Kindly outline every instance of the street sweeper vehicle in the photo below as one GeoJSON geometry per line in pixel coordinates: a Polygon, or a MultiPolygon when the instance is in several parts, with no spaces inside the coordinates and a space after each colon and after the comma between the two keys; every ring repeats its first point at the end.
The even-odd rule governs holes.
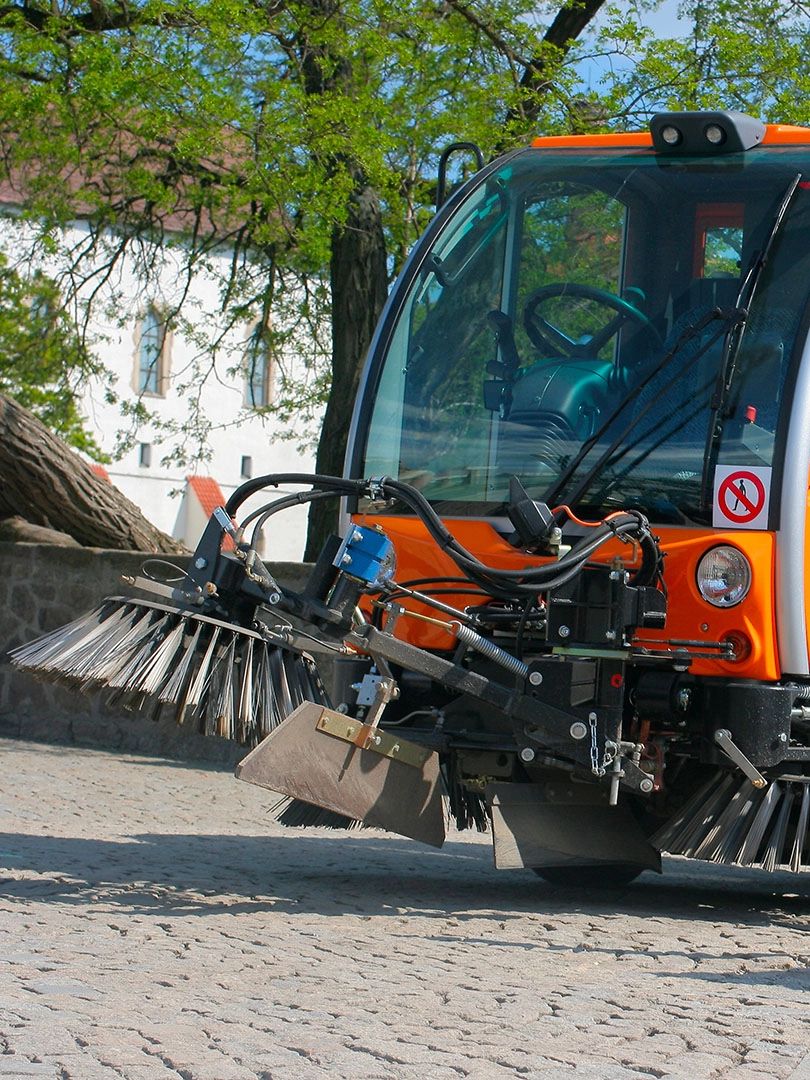
{"type": "Polygon", "coordinates": [[[368,357],[343,477],[276,474],[247,482],[215,513],[185,574],[162,575],[147,564],[131,595],[107,598],[96,611],[14,652],[19,668],[84,688],[102,688],[125,704],[173,712],[179,720],[252,746],[237,774],[286,797],[281,819],[293,824],[362,822],[439,846],[447,823],[491,830],[497,867],[530,867],[552,881],[615,883],[660,866],[660,852],[767,868],[810,869],[810,721],[808,476],[810,467],[810,129],[770,125],[735,112],[658,113],[646,132],[546,138],[485,165],[441,206],[392,291],[368,357]],[[340,501],[343,524],[296,593],[271,575],[273,525],[285,508],[331,497],[340,501]]]}

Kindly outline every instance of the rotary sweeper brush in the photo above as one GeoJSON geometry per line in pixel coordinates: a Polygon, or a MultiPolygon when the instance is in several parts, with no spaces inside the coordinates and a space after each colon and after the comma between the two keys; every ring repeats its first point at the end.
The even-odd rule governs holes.
{"type": "Polygon", "coordinates": [[[108,598],[90,615],[15,652],[14,663],[32,673],[113,696],[122,706],[173,713],[179,721],[251,746],[238,776],[285,796],[287,823],[370,823],[438,846],[448,813],[459,828],[491,829],[498,867],[531,867],[552,880],[605,883],[659,868],[661,851],[712,861],[802,871],[810,865],[810,708],[808,479],[810,463],[810,130],[762,123],[737,113],[659,113],[646,133],[546,138],[484,166],[442,205],[394,287],[370,351],[352,425],[344,478],[278,474],[247,483],[214,515],[185,575],[148,562],[132,596],[108,598]],[[326,497],[340,500],[341,524],[299,593],[274,580],[259,557],[279,511],[326,497]],[[267,490],[268,504],[242,516],[245,501],[267,490]]]}

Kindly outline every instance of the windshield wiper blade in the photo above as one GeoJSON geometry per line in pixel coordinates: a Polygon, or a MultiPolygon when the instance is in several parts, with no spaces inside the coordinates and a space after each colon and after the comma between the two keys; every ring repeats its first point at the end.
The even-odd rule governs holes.
{"type": "Polygon", "coordinates": [[[718,443],[722,430],[722,411],[733,382],[745,332],[747,317],[763,272],[767,265],[772,247],[782,228],[792,201],[802,179],[802,173],[797,173],[790,182],[782,197],[764,245],[751,259],[737,297],[737,307],[746,311],[746,317],[737,324],[737,333],[729,332],[714,393],[710,404],[711,410],[706,439],[701,487],[701,504],[709,505],[709,479],[711,475],[714,456],[713,449],[718,443]]]}
{"type": "Polygon", "coordinates": [[[739,291],[737,301],[737,306],[750,307],[763,270],[767,264],[773,245],[781,229],[793,198],[802,180],[802,173],[797,173],[790,182],[783,196],[763,248],[752,259],[739,291]]]}
{"type": "Polygon", "coordinates": [[[579,450],[551,488],[544,495],[542,501],[553,507],[585,458],[623,411],[634,402],[648,385],[671,364],[685,346],[714,321],[719,320],[723,323],[686,364],[673,374],[661,390],[636,414],[615,438],[590,469],[568,500],[571,505],[575,504],[588,488],[597,474],[602,470],[625,440],[667,391],[691,369],[718,340],[744,319],[747,313],[742,309],[714,307],[695,323],[685,328],[672,348],[652,370],[635,386],[609,415],[597,431],[581,445],[579,450]]]}

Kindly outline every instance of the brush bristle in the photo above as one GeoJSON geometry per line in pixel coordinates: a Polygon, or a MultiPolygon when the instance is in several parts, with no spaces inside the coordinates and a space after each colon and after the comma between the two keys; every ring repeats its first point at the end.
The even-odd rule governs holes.
{"type": "Polygon", "coordinates": [[[108,598],[97,609],[11,652],[11,660],[18,669],[82,692],[108,691],[109,704],[173,717],[179,724],[191,723],[203,734],[231,739],[247,746],[255,745],[304,701],[329,704],[312,658],[281,646],[251,630],[160,605],[123,598],[108,598]]]}
{"type": "Polygon", "coordinates": [[[810,870],[810,777],[794,775],[775,778],[764,788],[757,788],[748,780],[733,773],[718,773],[694,795],[670,821],[651,838],[653,845],[665,852],[717,863],[760,867],[769,871],[784,869],[796,872],[810,870]]]}
{"type": "Polygon", "coordinates": [[[483,790],[472,787],[465,780],[458,768],[457,759],[451,755],[442,766],[442,778],[447,796],[449,813],[459,830],[475,829],[479,832],[487,832],[490,826],[490,812],[483,790]]]}
{"type": "Polygon", "coordinates": [[[270,808],[270,812],[278,823],[287,827],[322,827],[343,830],[347,830],[363,826],[358,820],[296,798],[285,797],[270,808]]]}

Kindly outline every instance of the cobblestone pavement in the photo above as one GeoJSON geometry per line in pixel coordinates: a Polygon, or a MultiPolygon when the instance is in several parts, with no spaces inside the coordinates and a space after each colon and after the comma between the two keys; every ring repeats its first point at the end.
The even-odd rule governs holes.
{"type": "Polygon", "coordinates": [[[672,1077],[682,1080],[810,1080],[810,884],[801,879],[667,861],[665,877],[646,874],[632,887],[590,896],[545,884],[530,872],[496,872],[486,838],[455,833],[441,852],[374,831],[284,830],[267,814],[268,793],[237,782],[225,768],[1,740],[0,866],[0,1077],[70,1080],[496,1080],[527,1078],[606,1080],[672,1077]]]}

